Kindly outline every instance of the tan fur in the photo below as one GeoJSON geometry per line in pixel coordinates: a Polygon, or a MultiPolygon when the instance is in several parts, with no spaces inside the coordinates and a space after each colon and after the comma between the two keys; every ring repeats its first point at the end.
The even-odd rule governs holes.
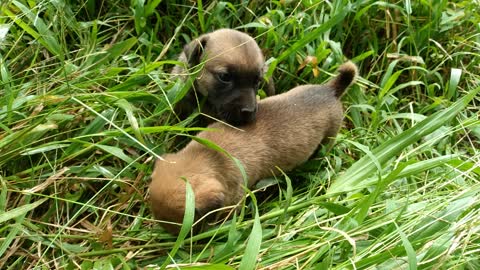
{"type": "MultiPolygon", "coordinates": [[[[278,174],[277,166],[284,171],[289,171],[307,160],[314,152],[320,144],[330,142],[336,136],[343,118],[342,105],[339,98],[354,79],[357,71],[354,63],[348,62],[339,67],[339,76],[324,85],[307,85],[299,86],[283,94],[267,98],[259,102],[259,108],[256,121],[242,127],[242,130],[235,129],[221,123],[214,123],[208,127],[215,131],[203,131],[196,136],[212,141],[242,162],[247,174],[249,187],[255,184],[258,180],[278,174]]],[[[193,140],[185,148],[174,154],[168,154],[163,157],[166,161],[157,160],[153,174],[150,192],[153,213],[157,219],[181,223],[183,219],[185,200],[185,183],[182,176],[190,182],[195,194],[195,206],[197,210],[197,218],[211,210],[238,203],[244,195],[243,182],[240,171],[233,161],[225,155],[202,145],[193,140]]],[[[173,233],[178,232],[179,226],[167,224],[166,229],[173,233]]]]}
{"type": "MultiPolygon", "coordinates": [[[[203,112],[221,120],[234,124],[244,124],[254,120],[257,103],[256,98],[257,82],[262,82],[266,66],[262,52],[253,38],[246,34],[232,29],[222,29],[203,35],[189,43],[184,49],[178,60],[185,63],[190,68],[205,63],[194,83],[194,91],[190,91],[184,99],[177,104],[176,108],[182,118],[186,117],[198,106],[198,102],[205,96],[207,100],[203,108],[203,112]],[[231,75],[235,78],[230,85],[223,85],[218,79],[219,73],[225,73],[231,75]]],[[[175,66],[171,73],[186,80],[188,72],[183,66],[175,66]]],[[[266,91],[269,96],[274,94],[273,82],[270,82],[266,91]]]]}

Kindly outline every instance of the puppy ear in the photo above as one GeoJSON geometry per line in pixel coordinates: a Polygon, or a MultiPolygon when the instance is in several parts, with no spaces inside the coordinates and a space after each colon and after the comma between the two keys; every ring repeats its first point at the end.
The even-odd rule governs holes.
{"type": "Polygon", "coordinates": [[[189,67],[195,66],[199,64],[205,48],[209,38],[208,36],[202,36],[192,41],[184,47],[184,52],[186,56],[189,67]]]}

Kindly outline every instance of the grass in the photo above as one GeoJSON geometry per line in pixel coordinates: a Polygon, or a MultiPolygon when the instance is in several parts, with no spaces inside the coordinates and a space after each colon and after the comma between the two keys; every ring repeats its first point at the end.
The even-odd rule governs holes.
{"type": "Polygon", "coordinates": [[[45,1],[5,0],[0,6],[0,269],[36,268],[41,269],[127,269],[195,266],[202,269],[480,269],[480,156],[478,151],[480,136],[479,106],[480,74],[480,18],[477,1],[254,1],[238,3],[211,1],[45,1]],[[169,72],[184,44],[201,33],[222,27],[232,27],[251,33],[264,51],[279,93],[300,84],[324,82],[345,59],[352,59],[359,65],[361,77],[343,98],[346,111],[345,123],[331,152],[324,156],[319,155],[284,177],[265,180],[265,186],[252,193],[242,213],[227,222],[195,236],[174,237],[166,233],[151,216],[146,197],[154,157],[176,149],[173,140],[178,134],[197,132],[191,118],[179,123],[170,107],[184,95],[186,86],[172,80],[169,72]]]}

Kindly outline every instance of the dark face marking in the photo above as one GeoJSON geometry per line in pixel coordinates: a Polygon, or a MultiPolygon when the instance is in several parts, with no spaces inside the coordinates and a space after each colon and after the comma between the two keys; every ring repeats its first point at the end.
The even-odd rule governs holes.
{"type": "Polygon", "coordinates": [[[255,40],[249,36],[235,30],[224,29],[215,31],[206,35],[202,36],[188,46],[184,51],[191,66],[201,62],[204,64],[202,73],[197,77],[194,83],[194,87],[197,93],[207,97],[207,101],[205,105],[204,112],[208,112],[214,117],[231,124],[236,125],[241,125],[254,121],[256,116],[257,106],[256,95],[262,81],[265,63],[263,55],[255,40]]]}
{"type": "Polygon", "coordinates": [[[242,125],[254,121],[257,110],[257,102],[256,97],[261,81],[261,70],[242,70],[233,65],[229,65],[225,70],[219,72],[217,71],[209,71],[215,76],[215,83],[209,90],[207,102],[214,108],[217,115],[223,120],[234,125],[242,125]]]}

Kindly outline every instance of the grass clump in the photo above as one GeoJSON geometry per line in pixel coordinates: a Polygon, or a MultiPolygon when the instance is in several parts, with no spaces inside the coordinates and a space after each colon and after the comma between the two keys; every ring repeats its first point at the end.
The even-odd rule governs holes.
{"type": "Polygon", "coordinates": [[[480,16],[475,1],[406,1],[402,2],[356,1],[256,1],[237,3],[217,1],[41,1],[8,0],[0,2],[0,186],[0,268],[124,269],[169,267],[191,265],[208,269],[324,269],[328,268],[383,269],[480,269],[480,182],[479,153],[480,125],[478,110],[480,83],[480,16]],[[175,149],[172,138],[179,134],[197,132],[190,118],[180,123],[172,112],[172,104],[184,94],[185,86],[172,80],[169,73],[182,46],[198,35],[222,27],[232,27],[250,33],[264,49],[278,92],[285,91],[299,84],[324,82],[347,57],[359,64],[361,79],[343,98],[346,110],[345,124],[331,153],[316,157],[284,177],[267,181],[268,191],[254,190],[255,200],[248,200],[241,215],[204,233],[179,239],[165,233],[152,218],[145,196],[154,157],[175,149]]]}

